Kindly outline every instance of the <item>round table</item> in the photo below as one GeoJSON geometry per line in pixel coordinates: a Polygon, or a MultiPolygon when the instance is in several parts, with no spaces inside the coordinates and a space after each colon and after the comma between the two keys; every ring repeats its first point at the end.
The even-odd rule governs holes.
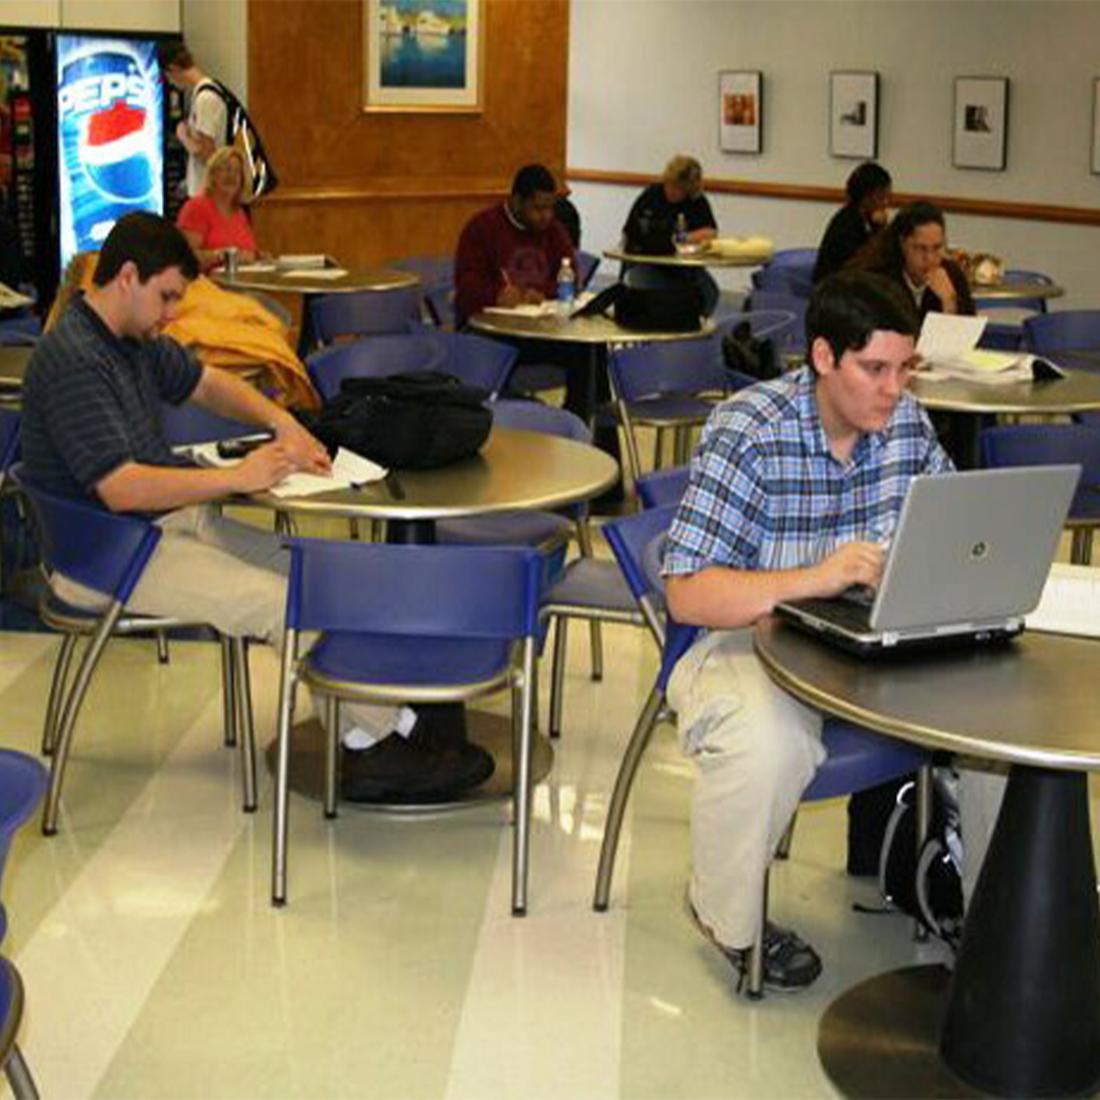
{"type": "Polygon", "coordinates": [[[819,1026],[818,1053],[831,1080],[846,1096],[889,1097],[974,1095],[973,1089],[1008,1096],[1079,1095],[1100,1084],[1100,922],[1089,820],[1086,771],[1100,768],[1100,683],[1095,674],[1100,648],[1093,640],[1029,632],[1007,646],[868,663],[819,642],[770,616],[755,627],[755,650],[772,679],[795,697],[827,713],[929,747],[1007,762],[1012,766],[1005,799],[968,913],[963,939],[953,975],[940,967],[910,967],[873,978],[842,994],[826,1011],[819,1026]]]}
{"type": "Polygon", "coordinates": [[[1100,376],[1080,371],[1067,371],[1065,377],[1048,381],[1024,381],[1001,384],[974,382],[956,378],[945,378],[933,381],[916,374],[910,382],[910,391],[926,409],[951,414],[953,457],[958,468],[976,468],[979,464],[979,416],[1005,414],[1058,415],[1100,409],[1100,376]]]}
{"type": "Polygon", "coordinates": [[[609,249],[602,252],[605,258],[629,264],[637,264],[685,268],[712,267],[751,267],[764,265],[770,261],[772,255],[771,251],[754,254],[727,254],[707,249],[699,252],[685,255],[676,254],[660,255],[638,254],[616,249],[609,249]]]}
{"type": "Polygon", "coordinates": [[[971,284],[971,293],[976,302],[987,301],[1009,302],[1035,299],[1045,301],[1061,297],[1065,294],[1064,288],[1054,283],[1040,282],[1007,282],[994,284],[971,284]]]}
{"type": "Polygon", "coordinates": [[[421,282],[417,276],[409,272],[383,267],[348,271],[335,278],[328,277],[331,268],[310,269],[265,265],[246,265],[231,275],[223,271],[216,271],[210,276],[225,289],[240,291],[255,291],[301,295],[303,299],[299,332],[298,351],[302,357],[312,349],[313,337],[308,298],[314,295],[352,293],[363,291],[385,291],[415,286],[421,282]]]}
{"type": "Polygon", "coordinates": [[[546,434],[495,427],[478,455],[432,470],[393,471],[383,480],[354,488],[301,497],[277,497],[269,493],[254,494],[250,499],[274,510],[339,517],[387,520],[393,541],[425,543],[434,541],[434,524],[437,519],[489,514],[520,509],[553,509],[595,496],[617,480],[619,469],[612,458],[588,444],[546,434]]]}
{"type": "Polygon", "coordinates": [[[34,350],[34,346],[11,345],[9,346],[0,346],[0,402],[5,404],[18,403],[21,395],[25,371],[34,350]]]}

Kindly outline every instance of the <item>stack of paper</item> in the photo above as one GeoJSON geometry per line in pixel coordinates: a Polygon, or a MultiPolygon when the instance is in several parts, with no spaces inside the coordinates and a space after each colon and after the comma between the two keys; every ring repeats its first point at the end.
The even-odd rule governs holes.
{"type": "Polygon", "coordinates": [[[329,258],[324,254],[286,254],[278,256],[275,262],[279,268],[294,269],[319,269],[330,265],[329,258]]]}
{"type": "Polygon", "coordinates": [[[925,317],[916,349],[928,368],[927,379],[934,381],[938,377],[955,377],[986,384],[1005,384],[1033,378],[1031,367],[1032,356],[978,349],[977,344],[986,326],[987,318],[929,312],[925,317]]]}
{"type": "Polygon", "coordinates": [[[1054,563],[1051,568],[1038,605],[1025,619],[1027,628],[1041,631],[1095,637],[1100,637],[1100,570],[1087,566],[1054,563]]]}

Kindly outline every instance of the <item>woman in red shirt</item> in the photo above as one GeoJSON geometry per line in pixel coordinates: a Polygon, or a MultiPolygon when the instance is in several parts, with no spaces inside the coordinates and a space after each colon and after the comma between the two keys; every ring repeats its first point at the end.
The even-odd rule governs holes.
{"type": "Polygon", "coordinates": [[[253,262],[259,252],[245,205],[249,184],[242,156],[233,146],[226,146],[217,150],[207,163],[203,191],[186,202],[178,214],[177,225],[187,239],[203,267],[207,269],[220,263],[224,249],[237,248],[239,262],[253,262]]]}

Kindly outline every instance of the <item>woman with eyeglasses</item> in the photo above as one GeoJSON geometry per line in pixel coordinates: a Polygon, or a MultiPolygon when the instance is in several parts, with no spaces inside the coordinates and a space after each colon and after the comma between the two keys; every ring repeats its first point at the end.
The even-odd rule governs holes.
{"type": "Polygon", "coordinates": [[[973,315],[976,311],[965,272],[947,255],[945,219],[942,211],[932,203],[918,201],[901,208],[888,226],[873,237],[850,261],[849,267],[881,273],[897,281],[913,298],[921,319],[929,312],[973,315]]]}

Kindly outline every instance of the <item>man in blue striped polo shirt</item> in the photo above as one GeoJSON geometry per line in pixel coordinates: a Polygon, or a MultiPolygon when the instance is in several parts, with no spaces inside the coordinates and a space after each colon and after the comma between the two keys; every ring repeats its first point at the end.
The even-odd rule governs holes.
{"type": "MultiPolygon", "coordinates": [[[[279,536],[224,517],[209,503],[233,494],[263,491],[296,469],[325,474],[332,466],[326,449],[286,411],[228,372],[202,367],[190,351],[159,332],[172,317],[189,281],[197,277],[197,261],[183,236],[169,221],[149,213],[132,213],[119,220],[103,243],[89,292],[76,296],[34,352],[25,378],[21,449],[28,478],[49,491],[94,501],[114,512],[140,513],[155,519],[163,534],[127,605],[133,613],[181,618],[208,623],[227,636],[247,636],[281,645],[289,558],[279,536]],[[215,414],[270,430],[275,437],[230,468],[198,468],[173,453],[165,438],[160,407],[192,401],[215,414]]],[[[383,783],[392,769],[407,785],[411,774],[430,783],[433,763],[408,745],[417,718],[410,709],[357,704],[345,708],[349,734],[377,747],[383,783]]],[[[56,573],[49,581],[59,597],[79,606],[102,606],[103,597],[56,573]]]]}
{"type": "MultiPolygon", "coordinates": [[[[753,653],[751,624],[785,599],[836,596],[852,585],[878,585],[885,551],[912,476],[952,469],[925,413],[905,390],[916,361],[915,338],[918,322],[911,302],[884,278],[862,273],[840,273],[818,284],[807,312],[808,363],[799,370],[744,391],[714,410],[692,461],[690,483],[669,534],[664,566],[669,612],[679,621],[709,628],[675,668],[668,688],[684,749],[698,764],[691,819],[693,868],[689,899],[698,924],[742,973],[762,920],[761,901],[766,869],[805,789],[825,755],[820,740],[822,717],[772,684],[753,653]]],[[[769,924],[764,931],[765,983],[777,988],[800,988],[810,984],[822,970],[817,953],[794,933],[769,924]]]]}

